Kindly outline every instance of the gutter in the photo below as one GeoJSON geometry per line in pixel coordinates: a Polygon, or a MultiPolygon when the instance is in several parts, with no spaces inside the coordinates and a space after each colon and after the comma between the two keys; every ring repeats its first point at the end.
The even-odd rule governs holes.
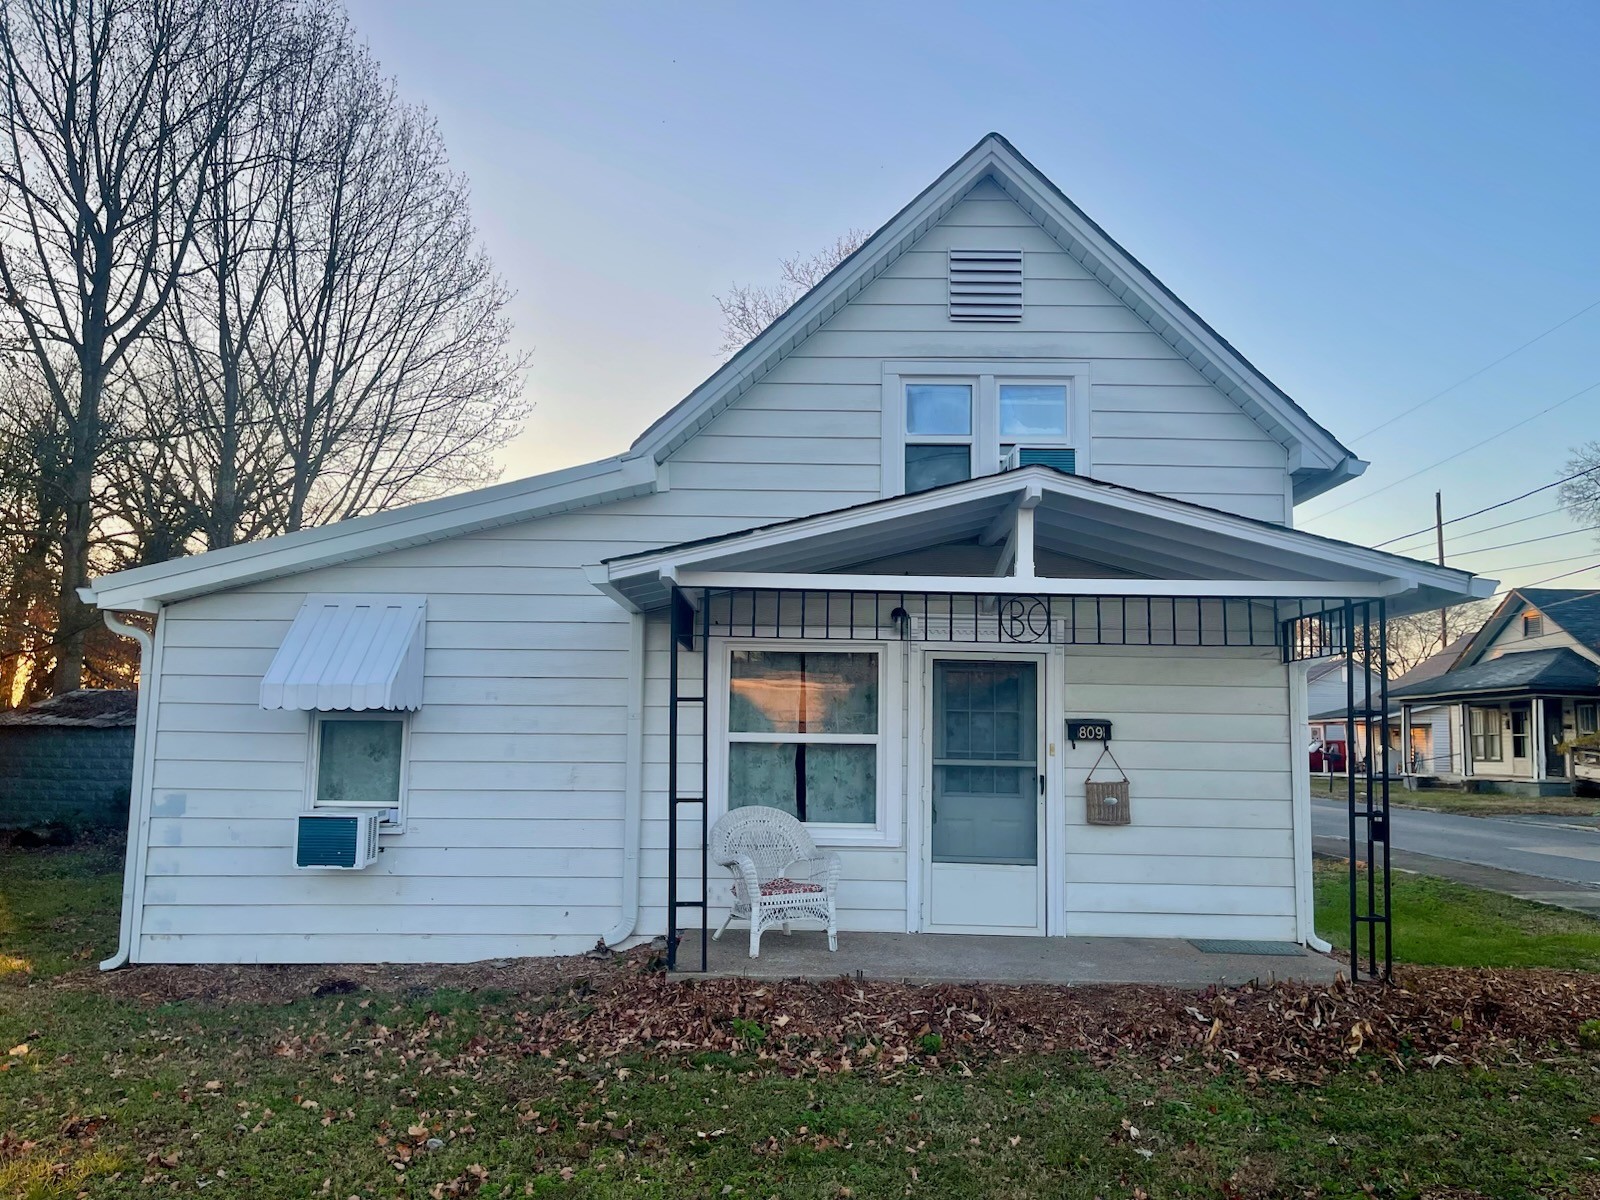
{"type": "Polygon", "coordinates": [[[627,685],[627,719],[625,761],[622,896],[621,913],[618,922],[602,939],[606,945],[614,947],[631,937],[636,928],[639,911],[640,867],[643,797],[643,721],[645,704],[647,619],[643,613],[633,612],[630,616],[630,646],[627,685]]]}
{"type": "MultiPolygon", "coordinates": [[[[148,843],[148,807],[156,699],[160,676],[155,636],[138,627],[121,622],[113,611],[105,611],[102,616],[106,626],[114,633],[134,639],[139,644],[139,683],[136,706],[136,723],[130,791],[129,814],[118,946],[113,955],[98,964],[101,971],[112,971],[129,963],[137,935],[142,870],[148,843]]],[[[161,617],[157,606],[157,629],[162,629],[161,617]]]]}

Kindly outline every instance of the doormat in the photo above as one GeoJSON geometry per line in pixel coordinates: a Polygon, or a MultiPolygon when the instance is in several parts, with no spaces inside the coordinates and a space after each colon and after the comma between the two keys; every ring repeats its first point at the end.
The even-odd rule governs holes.
{"type": "Polygon", "coordinates": [[[1236,939],[1200,940],[1189,939],[1190,945],[1205,953],[1274,956],[1304,956],[1304,949],[1296,943],[1271,941],[1236,939]]]}

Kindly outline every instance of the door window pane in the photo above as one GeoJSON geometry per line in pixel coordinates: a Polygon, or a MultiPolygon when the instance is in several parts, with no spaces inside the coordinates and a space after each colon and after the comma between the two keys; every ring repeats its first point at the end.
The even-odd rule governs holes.
{"type": "Polygon", "coordinates": [[[809,823],[868,824],[876,823],[876,785],[877,746],[864,744],[774,743],[740,741],[729,745],[729,808],[757,805],[776,808],[809,823]]]}
{"type": "Polygon", "coordinates": [[[370,720],[322,720],[319,725],[319,738],[316,804],[331,804],[398,806],[402,763],[403,724],[397,720],[374,719],[370,720]]]}
{"type": "Polygon", "coordinates": [[[935,862],[1031,865],[1037,862],[1038,815],[1037,712],[1037,666],[1033,663],[994,663],[937,661],[934,667],[934,714],[932,856],[935,862]]]}
{"type": "Polygon", "coordinates": [[[972,433],[972,389],[970,384],[908,384],[905,391],[906,413],[906,432],[915,435],[964,436],[972,433]]]}
{"type": "Polygon", "coordinates": [[[732,653],[730,671],[729,730],[736,733],[767,733],[877,734],[878,728],[878,663],[876,654],[799,651],[737,650],[732,653]]]}
{"type": "Polygon", "coordinates": [[[1025,438],[1030,436],[1065,437],[1068,431],[1067,388],[1063,385],[1001,384],[999,388],[999,420],[1001,437],[1025,438]]]}
{"type": "Polygon", "coordinates": [[[905,449],[905,491],[909,494],[952,483],[964,481],[971,478],[971,451],[967,444],[955,445],[908,445],[905,449]]]}

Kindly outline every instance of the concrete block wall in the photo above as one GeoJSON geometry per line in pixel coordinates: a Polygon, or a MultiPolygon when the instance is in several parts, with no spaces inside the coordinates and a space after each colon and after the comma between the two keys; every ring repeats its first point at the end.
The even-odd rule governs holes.
{"type": "Polygon", "coordinates": [[[58,823],[74,829],[126,828],[130,795],[134,728],[38,727],[0,727],[0,829],[34,829],[58,823]]]}

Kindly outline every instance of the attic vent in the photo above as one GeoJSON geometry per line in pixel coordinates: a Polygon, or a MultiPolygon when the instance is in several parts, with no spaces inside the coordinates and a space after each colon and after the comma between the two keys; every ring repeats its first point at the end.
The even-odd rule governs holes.
{"type": "Polygon", "coordinates": [[[1525,613],[1522,618],[1522,634],[1524,638],[1536,638],[1544,635],[1544,623],[1542,615],[1537,613],[1525,613]]]}
{"type": "Polygon", "coordinates": [[[1023,318],[1023,254],[1021,250],[952,250],[948,250],[949,319],[953,321],[1016,322],[1023,318]]]}

